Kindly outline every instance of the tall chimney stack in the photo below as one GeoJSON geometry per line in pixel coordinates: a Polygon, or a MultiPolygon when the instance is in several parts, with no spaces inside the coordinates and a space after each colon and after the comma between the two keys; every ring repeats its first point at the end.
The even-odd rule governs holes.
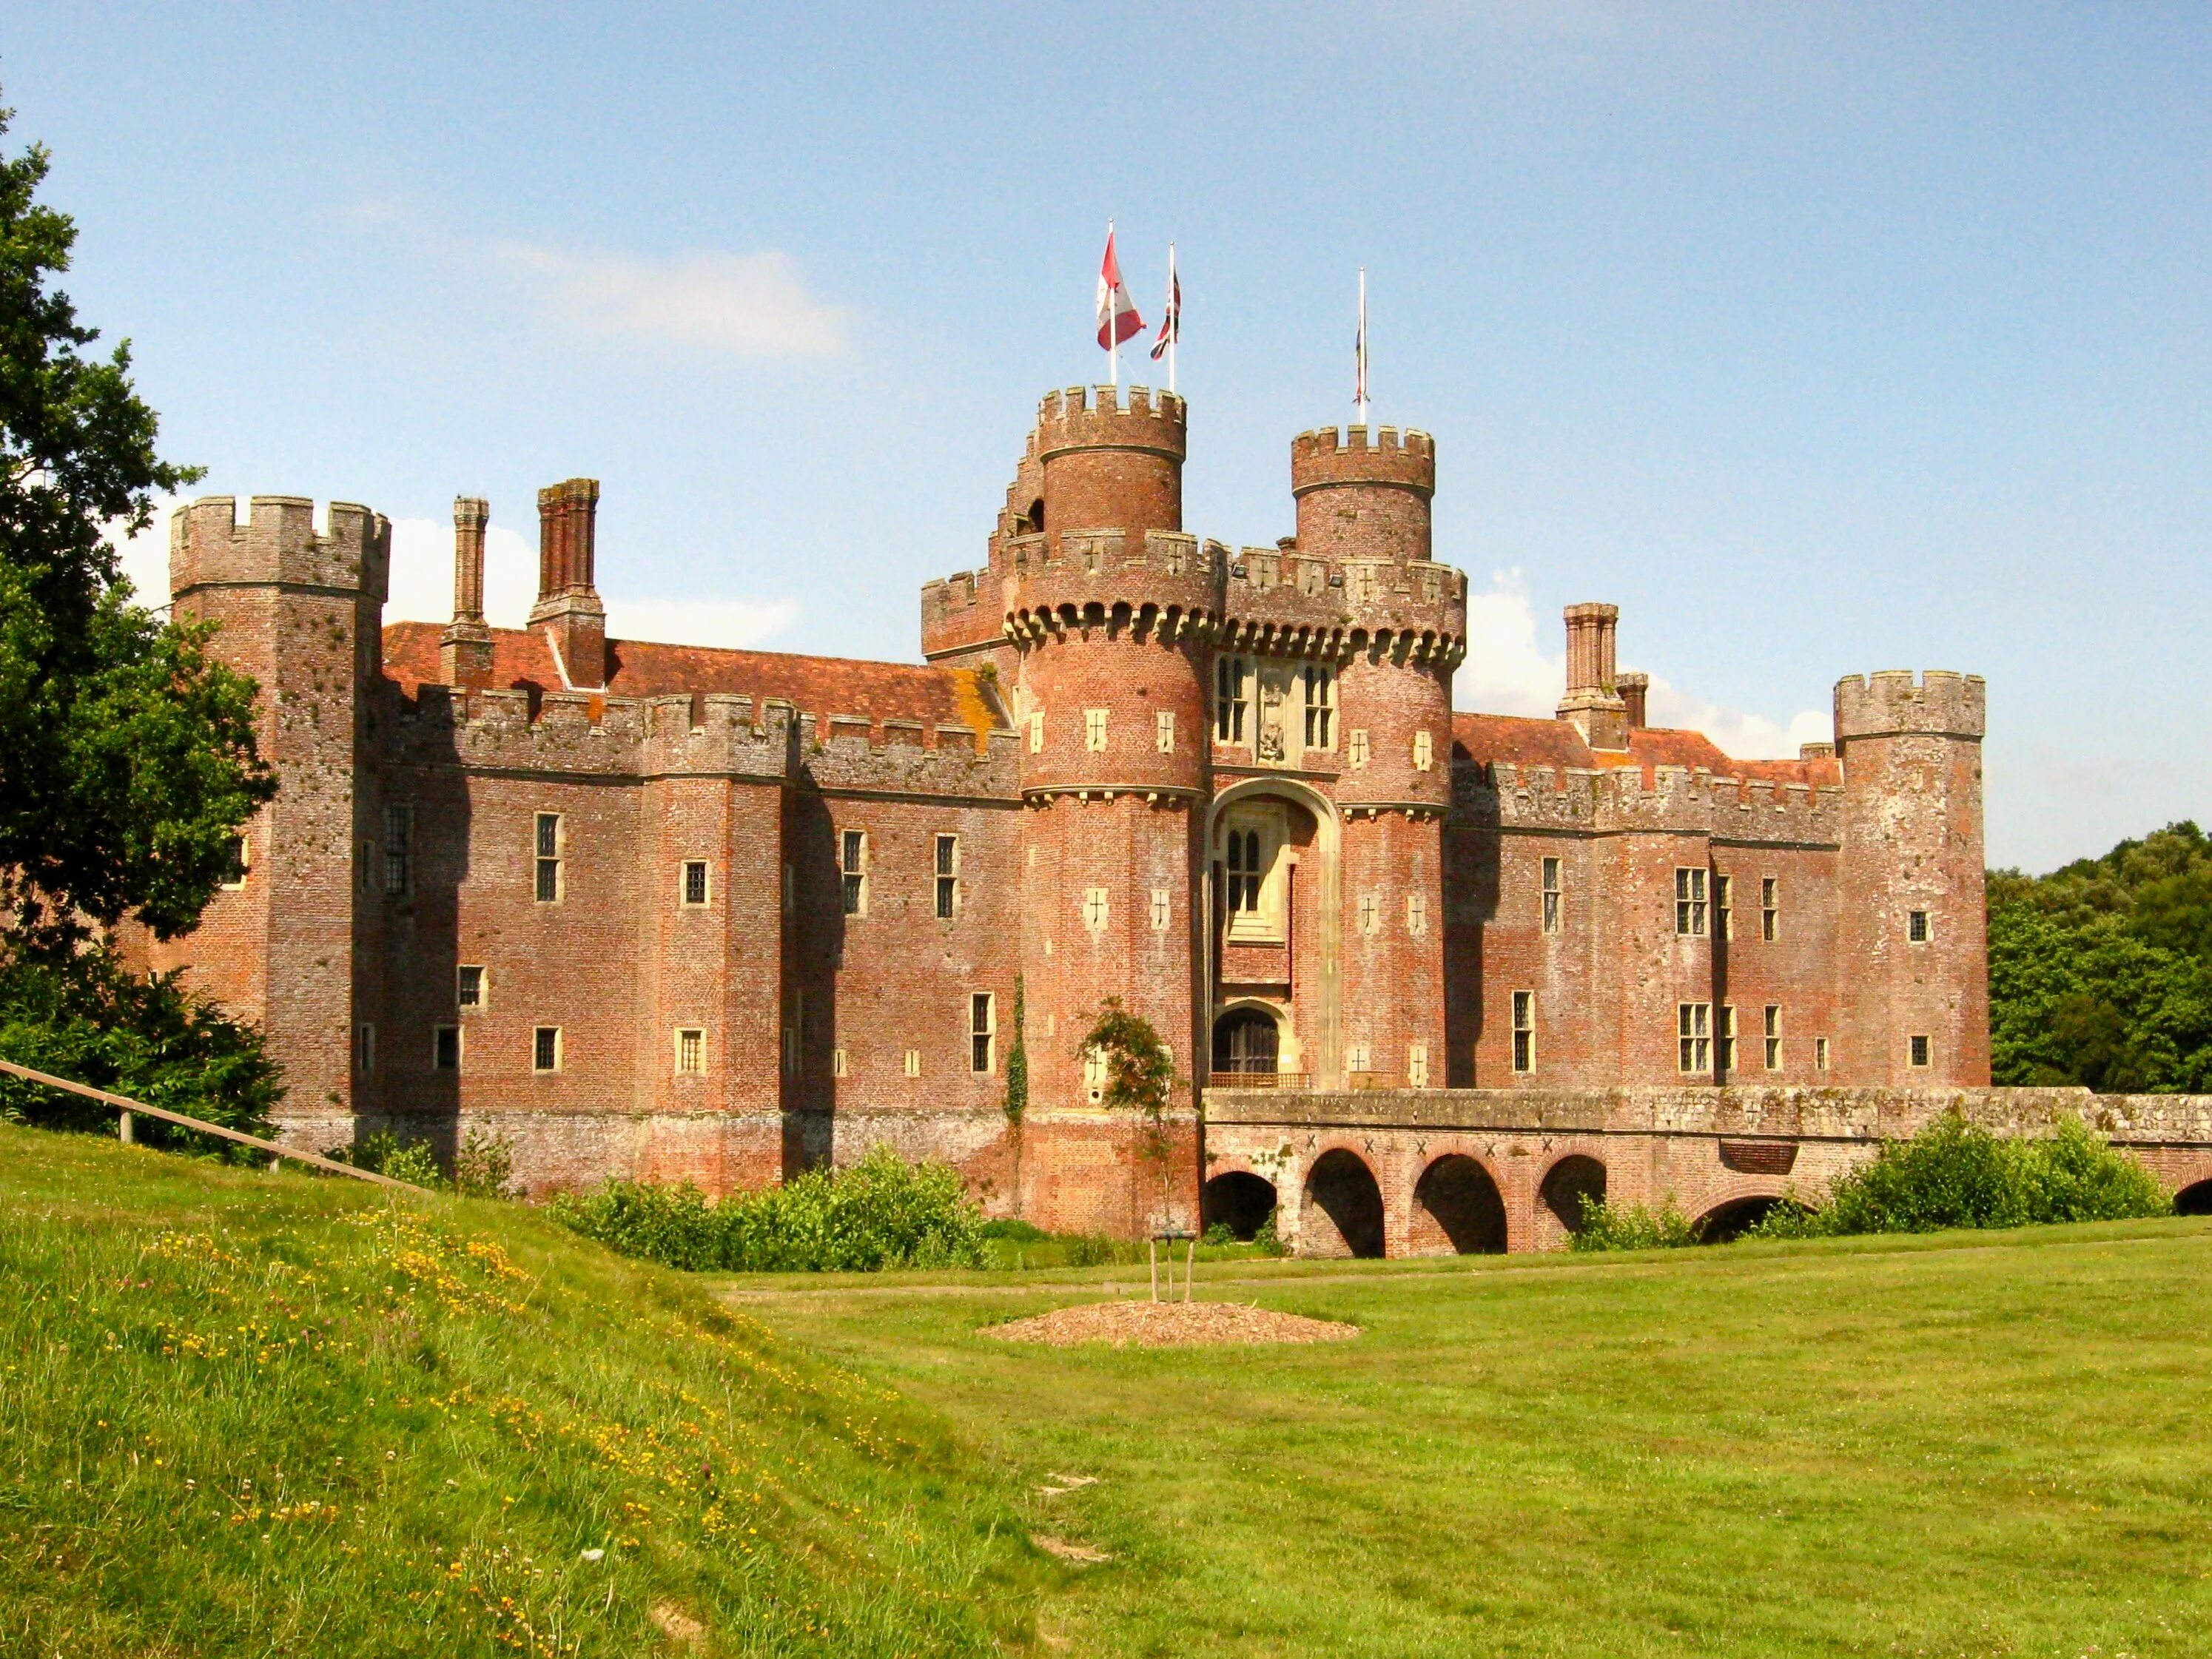
{"type": "Polygon", "coordinates": [[[488,502],[481,498],[457,497],[454,501],[455,577],[453,618],[441,637],[441,677],[448,685],[480,690],[489,687],[493,672],[493,645],[483,614],[483,560],[485,532],[489,516],[488,502]]]}
{"type": "Polygon", "coordinates": [[[1615,683],[1617,690],[1625,705],[1627,730],[1632,732],[1647,728],[1648,724],[1646,708],[1650,675],[1639,671],[1618,673],[1615,683]]]}
{"type": "Polygon", "coordinates": [[[1615,605],[1593,603],[1567,606],[1564,613],[1567,636],[1566,690],[1557,717],[1575,726],[1592,748],[1625,750],[1628,728],[1627,708],[1616,686],[1615,639],[1619,610],[1615,605]]]}
{"type": "Polygon", "coordinates": [[[532,629],[543,628],[556,654],[567,688],[598,690],[605,686],[606,665],[605,609],[594,585],[596,514],[600,486],[595,479],[573,478],[539,490],[540,538],[540,592],[529,619],[532,629]]]}

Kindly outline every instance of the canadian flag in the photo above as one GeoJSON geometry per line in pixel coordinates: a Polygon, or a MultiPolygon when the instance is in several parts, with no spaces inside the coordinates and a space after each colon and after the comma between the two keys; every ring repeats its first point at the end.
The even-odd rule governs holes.
{"type": "Polygon", "coordinates": [[[1141,333],[1146,326],[1123,282],[1115,252],[1114,234],[1110,225],[1097,290],[1097,343],[1101,349],[1109,350],[1141,333]]]}

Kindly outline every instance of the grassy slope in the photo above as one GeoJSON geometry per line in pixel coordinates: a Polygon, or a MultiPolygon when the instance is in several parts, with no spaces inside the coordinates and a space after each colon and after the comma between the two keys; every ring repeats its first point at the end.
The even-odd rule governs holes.
{"type": "Polygon", "coordinates": [[[1015,1349],[975,1334],[985,1322],[1081,1298],[1066,1285],[894,1296],[750,1280],[730,1286],[738,1305],[950,1414],[1028,1484],[1052,1471],[1100,1477],[1081,1492],[1031,1498],[1033,1525],[1113,1552],[1045,1607],[1044,1631],[1092,1655],[2203,1655],[2212,1644],[2212,1224],[2173,1220],[1997,1235],[1761,1246],[1622,1259],[1440,1264],[1200,1266],[1200,1289],[1363,1325],[1358,1342],[1303,1349],[1156,1353],[1015,1349]]]}
{"type": "Polygon", "coordinates": [[[666,1630],[695,1620],[707,1652],[955,1655],[1025,1644],[1027,1612],[1043,1568],[989,1481],[968,1473],[939,1420],[786,1346],[678,1275],[612,1258],[514,1206],[400,1200],[347,1182],[217,1169],[94,1140],[0,1128],[0,1652],[51,1654],[639,1654],[672,1646],[666,1630]]]}

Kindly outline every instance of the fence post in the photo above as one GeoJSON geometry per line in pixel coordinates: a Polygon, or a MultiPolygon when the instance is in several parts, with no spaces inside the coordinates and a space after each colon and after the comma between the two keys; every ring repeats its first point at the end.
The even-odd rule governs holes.
{"type": "Polygon", "coordinates": [[[127,1145],[135,1144],[135,1115],[129,1111],[125,1111],[120,1114],[118,1133],[120,1142],[127,1145]]]}

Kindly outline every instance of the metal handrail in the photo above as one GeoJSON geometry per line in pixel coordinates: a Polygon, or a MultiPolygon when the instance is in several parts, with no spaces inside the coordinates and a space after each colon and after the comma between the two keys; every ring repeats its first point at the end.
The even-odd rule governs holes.
{"type": "Polygon", "coordinates": [[[221,1138],[330,1172],[411,1193],[430,1195],[431,1190],[375,1172],[283,1146],[263,1139],[1,1060],[1,1072],[103,1103],[124,1113],[124,1138],[127,1140],[130,1115],[141,1114],[221,1138]]]}

